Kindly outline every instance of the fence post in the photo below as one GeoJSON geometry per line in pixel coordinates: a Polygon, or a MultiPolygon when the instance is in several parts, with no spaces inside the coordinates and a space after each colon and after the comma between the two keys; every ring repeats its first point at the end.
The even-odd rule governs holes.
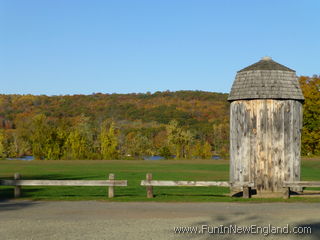
{"type": "MultiPolygon", "coordinates": [[[[147,193],[147,198],[153,198],[153,186],[148,186],[146,187],[147,193]]],[[[151,181],[152,179],[152,173],[147,173],[146,175],[146,179],[147,181],[151,181]]]]}
{"type": "Polygon", "coordinates": [[[283,193],[283,199],[289,199],[290,197],[290,187],[286,187],[282,189],[284,190],[283,193]]]}
{"type": "MultiPolygon", "coordinates": [[[[114,186],[109,186],[108,189],[108,196],[109,198],[113,198],[114,196],[114,186]]],[[[109,175],[109,180],[111,181],[115,180],[115,174],[111,173],[109,175]]]]}
{"type": "Polygon", "coordinates": [[[246,185],[244,185],[243,188],[243,198],[251,198],[251,187],[250,187],[246,185]]]}
{"type": "MultiPolygon", "coordinates": [[[[15,186],[14,191],[14,197],[17,198],[21,196],[21,186],[15,186]]],[[[14,180],[19,180],[21,179],[21,175],[19,173],[15,173],[14,176],[14,180]]]]}

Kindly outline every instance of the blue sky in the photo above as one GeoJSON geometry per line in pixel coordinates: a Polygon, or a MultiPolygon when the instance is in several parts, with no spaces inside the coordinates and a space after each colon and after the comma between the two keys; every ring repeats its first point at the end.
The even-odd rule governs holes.
{"type": "Polygon", "coordinates": [[[271,0],[267,1],[247,0],[133,0],[89,0],[85,1],[77,0],[0,0],[0,93],[9,94],[41,94],[52,95],[75,94],[90,94],[94,92],[111,93],[151,92],[169,90],[198,90],[220,92],[229,92],[236,73],[240,69],[260,60],[264,56],[270,56],[276,61],[296,70],[298,75],[307,75],[320,74],[320,20],[319,16],[320,1],[271,0]]]}

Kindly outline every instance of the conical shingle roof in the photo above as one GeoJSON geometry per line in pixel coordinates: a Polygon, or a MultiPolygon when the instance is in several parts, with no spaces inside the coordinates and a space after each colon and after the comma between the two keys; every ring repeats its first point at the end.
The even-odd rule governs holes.
{"type": "Polygon", "coordinates": [[[231,101],[245,99],[290,99],[303,101],[304,99],[295,71],[289,68],[274,61],[269,57],[265,57],[258,62],[238,71],[229,96],[227,100],[231,101]]]}

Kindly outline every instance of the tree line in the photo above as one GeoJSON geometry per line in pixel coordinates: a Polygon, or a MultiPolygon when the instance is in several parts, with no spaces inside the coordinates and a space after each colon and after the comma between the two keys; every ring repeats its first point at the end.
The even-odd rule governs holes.
{"type": "MultiPolygon", "coordinates": [[[[165,92],[129,94],[109,94],[95,93],[91,95],[40,96],[30,95],[0,95],[0,158],[19,157],[26,155],[32,155],[38,159],[129,159],[140,158],[144,156],[158,155],[168,158],[209,158],[213,155],[227,156],[229,151],[229,104],[227,100],[228,94],[197,91],[179,91],[175,92],[165,91],[165,92]]],[[[320,155],[320,76],[308,77],[304,76],[299,79],[305,99],[303,108],[302,155],[320,155]]]]}
{"type": "Polygon", "coordinates": [[[214,154],[221,155],[228,155],[228,114],[229,104],[226,100],[227,94],[198,91],[182,91],[174,92],[166,91],[162,92],[139,94],[107,94],[95,93],[91,95],[56,96],[14,95],[0,95],[0,158],[19,157],[25,155],[32,155],[39,159],[113,159],[140,158],[144,156],[159,155],[169,158],[207,158],[214,154]]]}
{"type": "MultiPolygon", "coordinates": [[[[9,157],[16,157],[26,155],[33,155],[35,159],[49,159],[53,160],[64,159],[136,159],[146,156],[158,155],[167,158],[187,159],[196,158],[207,159],[212,157],[213,151],[213,146],[209,142],[198,137],[196,132],[188,130],[180,125],[176,120],[172,120],[167,124],[161,126],[145,128],[127,129],[123,128],[115,122],[109,119],[103,120],[98,127],[94,126],[93,122],[90,118],[83,115],[79,116],[72,124],[63,120],[55,121],[51,120],[43,114],[37,114],[30,119],[18,123],[17,128],[13,131],[8,131],[0,130],[0,157],[4,158],[9,157]]],[[[222,123],[216,127],[216,136],[227,139],[227,128],[222,123]]],[[[222,141],[217,148],[221,149],[222,141]]]]}

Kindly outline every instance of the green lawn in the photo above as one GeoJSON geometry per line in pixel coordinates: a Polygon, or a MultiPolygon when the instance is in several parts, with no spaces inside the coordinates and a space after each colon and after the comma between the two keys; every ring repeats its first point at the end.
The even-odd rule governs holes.
{"type": "MultiPolygon", "coordinates": [[[[178,160],[149,161],[137,160],[122,160],[102,161],[94,160],[72,161],[12,161],[0,160],[0,179],[12,179],[15,172],[21,173],[23,179],[57,179],[61,180],[66,179],[100,180],[107,179],[108,173],[116,173],[116,179],[128,180],[128,187],[115,187],[115,197],[111,201],[218,201],[285,201],[280,199],[252,199],[232,198],[228,196],[229,189],[221,187],[154,187],[155,199],[147,199],[145,188],[140,186],[140,180],[145,179],[146,173],[151,172],[155,180],[179,180],[228,181],[229,169],[229,165],[228,161],[222,160],[190,160],[186,161],[178,160]]],[[[107,188],[103,187],[23,187],[22,198],[37,200],[103,200],[110,201],[107,197],[107,188]]],[[[303,161],[302,166],[302,180],[320,180],[320,159],[308,159],[303,161]]],[[[13,192],[13,187],[0,187],[0,197],[5,199],[12,198],[13,192]]],[[[320,201],[318,198],[292,198],[286,201],[320,201]]]]}

